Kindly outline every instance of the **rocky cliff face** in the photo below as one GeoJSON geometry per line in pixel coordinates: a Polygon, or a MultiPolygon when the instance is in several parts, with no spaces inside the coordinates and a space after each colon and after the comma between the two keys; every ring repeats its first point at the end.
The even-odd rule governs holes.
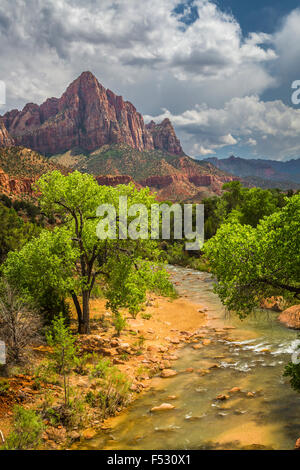
{"type": "Polygon", "coordinates": [[[153,143],[155,148],[160,149],[172,154],[179,155],[183,155],[184,153],[181,146],[180,142],[176,135],[175,131],[172,125],[170,120],[166,118],[159,124],[157,124],[153,121],[146,125],[147,130],[149,130],[151,134],[153,139],[153,143]]]}
{"type": "Polygon", "coordinates": [[[210,175],[203,175],[195,173],[193,174],[188,174],[183,172],[179,173],[159,176],[152,176],[144,180],[139,181],[139,185],[145,187],[149,186],[151,190],[156,192],[159,200],[163,200],[165,199],[173,201],[184,200],[196,200],[199,195],[200,200],[203,193],[207,192],[207,195],[222,194],[222,187],[225,182],[229,182],[234,180],[237,178],[224,176],[210,175]]]}
{"type": "Polygon", "coordinates": [[[3,120],[1,118],[0,121],[0,147],[7,147],[13,145],[14,145],[14,143],[13,139],[9,134],[7,130],[3,120]]]}
{"type": "Polygon", "coordinates": [[[65,174],[69,172],[66,168],[55,164],[32,150],[21,147],[10,146],[5,148],[0,148],[0,193],[4,193],[14,197],[22,196],[35,196],[34,192],[32,188],[33,183],[43,174],[54,170],[58,170],[65,174]]]}
{"type": "Polygon", "coordinates": [[[7,113],[3,116],[2,140],[0,131],[0,146],[7,146],[10,139],[14,139],[15,143],[48,155],[61,153],[78,147],[89,152],[108,144],[124,143],[138,150],[147,150],[160,149],[175,154],[184,154],[170,121],[166,118],[159,126],[152,122],[146,127],[142,116],[131,103],[103,87],[92,73],[84,72],[71,84],[60,98],[50,98],[40,106],[32,103],[27,104],[22,111],[14,110],[7,113]]]}
{"type": "Polygon", "coordinates": [[[7,174],[0,168],[0,192],[6,194],[13,194],[14,196],[33,195],[32,184],[36,181],[32,178],[12,178],[7,174]]]}
{"type": "Polygon", "coordinates": [[[127,175],[101,175],[95,177],[97,181],[100,186],[104,185],[107,186],[115,186],[123,184],[126,185],[130,183],[134,183],[136,186],[136,184],[131,176],[127,175]]]}

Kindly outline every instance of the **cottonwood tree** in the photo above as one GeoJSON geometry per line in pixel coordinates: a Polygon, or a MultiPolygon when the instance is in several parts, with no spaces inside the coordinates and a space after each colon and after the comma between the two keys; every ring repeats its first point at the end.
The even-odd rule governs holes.
{"type": "Polygon", "coordinates": [[[286,206],[264,219],[254,228],[249,225],[241,225],[235,221],[221,226],[214,237],[205,243],[204,250],[209,259],[211,270],[217,281],[215,289],[224,304],[229,310],[236,311],[241,317],[246,315],[258,306],[263,298],[280,295],[291,302],[300,300],[300,194],[286,199],[286,206]]]}
{"type": "Polygon", "coordinates": [[[44,293],[52,290],[54,296],[63,297],[67,295],[71,296],[77,312],[79,333],[88,333],[90,329],[89,324],[90,310],[89,306],[91,293],[97,279],[103,284],[108,306],[119,320],[119,309],[126,306],[132,314],[137,312],[145,300],[147,290],[154,290],[167,294],[173,291],[166,272],[161,266],[153,267],[153,259],[159,259],[157,242],[146,238],[135,240],[117,238],[120,230],[119,211],[119,196],[126,196],[128,209],[135,204],[144,204],[148,211],[155,200],[148,188],[138,191],[133,185],[113,187],[99,186],[91,175],[74,172],[66,176],[57,171],[42,176],[36,185],[40,195],[40,204],[43,212],[50,216],[60,216],[61,224],[52,231],[45,230],[39,237],[34,239],[17,252],[10,253],[3,267],[3,272],[12,284],[21,286],[22,291],[41,301],[44,293]],[[97,208],[103,204],[111,204],[115,209],[117,218],[116,225],[116,238],[99,239],[95,230],[102,216],[97,216],[97,208]]]}

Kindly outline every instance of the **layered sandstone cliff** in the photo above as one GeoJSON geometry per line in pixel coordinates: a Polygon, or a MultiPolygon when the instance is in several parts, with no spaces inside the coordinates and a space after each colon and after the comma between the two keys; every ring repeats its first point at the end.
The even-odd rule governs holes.
{"type": "Polygon", "coordinates": [[[176,135],[175,131],[172,125],[170,119],[166,118],[159,124],[157,124],[153,121],[146,125],[146,129],[150,131],[153,139],[154,148],[164,150],[172,154],[178,155],[182,155],[183,151],[179,140],[176,135]]]}
{"type": "Polygon", "coordinates": [[[3,117],[2,139],[0,127],[0,146],[10,145],[10,139],[14,140],[16,144],[24,146],[48,155],[62,153],[70,149],[79,148],[89,152],[108,144],[124,143],[138,150],[147,150],[160,149],[170,153],[181,155],[183,151],[170,121],[166,118],[159,126],[152,122],[146,127],[142,116],[131,103],[102,86],[91,72],[84,72],[71,84],[60,98],[50,98],[40,106],[32,103],[27,104],[22,111],[14,110],[6,113],[3,117]]]}
{"type": "Polygon", "coordinates": [[[15,196],[32,195],[33,191],[32,186],[35,180],[34,178],[19,178],[11,177],[7,174],[0,167],[0,192],[6,194],[12,194],[15,196]]]}
{"type": "Polygon", "coordinates": [[[3,120],[0,117],[0,147],[8,147],[14,145],[14,141],[12,137],[9,134],[7,130],[3,120]]]}

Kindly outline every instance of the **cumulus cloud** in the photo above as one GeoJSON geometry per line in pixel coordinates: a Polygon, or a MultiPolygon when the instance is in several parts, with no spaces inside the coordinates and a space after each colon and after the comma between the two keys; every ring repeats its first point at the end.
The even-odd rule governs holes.
{"type": "Polygon", "coordinates": [[[0,112],[16,107],[21,108],[27,101],[40,103],[48,97],[61,95],[69,83],[85,70],[91,70],[102,84],[133,102],[139,111],[146,115],[158,116],[163,108],[169,110],[162,113],[170,116],[187,152],[196,155],[210,154],[228,146],[246,145],[254,152],[263,152],[263,157],[274,152],[281,156],[298,152],[297,136],[287,134],[286,122],[294,123],[298,114],[284,108],[281,102],[263,103],[256,97],[272,87],[279,86],[286,70],[293,71],[299,56],[300,35],[299,31],[300,11],[295,9],[283,22],[279,30],[273,36],[258,32],[243,36],[239,23],[233,16],[223,11],[211,0],[196,0],[185,3],[177,0],[52,0],[1,0],[0,21],[1,61],[0,80],[5,80],[7,87],[7,104],[0,112]],[[276,116],[271,119],[272,111],[276,116]]]}
{"type": "Polygon", "coordinates": [[[278,60],[274,60],[273,68],[282,81],[287,79],[291,82],[295,79],[300,79],[299,72],[300,41],[300,31],[299,27],[300,21],[300,8],[293,10],[293,11],[283,19],[280,29],[275,33],[272,39],[278,60]]]}
{"type": "Polygon", "coordinates": [[[212,100],[227,99],[232,94],[231,79],[238,97],[248,93],[259,93],[274,81],[263,65],[275,59],[276,55],[269,43],[270,37],[264,34],[252,34],[244,39],[238,22],[231,16],[221,11],[213,2],[206,0],[194,0],[193,4],[187,4],[178,11],[178,0],[154,0],[142,2],[138,0],[85,0],[2,0],[0,8],[1,79],[6,79],[8,90],[8,104],[21,106],[27,101],[40,101],[50,95],[61,93],[69,81],[86,69],[91,69],[105,85],[123,93],[130,99],[134,98],[134,94],[137,90],[138,102],[142,112],[152,112],[151,107],[161,105],[169,106],[168,97],[164,102],[164,92],[169,86],[172,91],[173,107],[176,108],[176,97],[188,84],[187,105],[196,97],[199,102],[202,93],[210,93],[212,100]],[[196,14],[192,23],[187,25],[183,20],[191,14],[191,8],[196,14]],[[253,81],[240,79],[251,74],[255,77],[253,81]],[[140,97],[143,93],[143,103],[140,97]]]}
{"type": "Polygon", "coordinates": [[[199,105],[178,115],[174,115],[165,109],[159,116],[147,116],[146,120],[155,119],[160,120],[168,117],[181,131],[184,136],[184,140],[190,142],[192,152],[196,155],[204,155],[211,154],[224,147],[235,145],[238,151],[239,146],[248,147],[258,155],[278,159],[300,155],[300,110],[292,108],[284,104],[281,100],[265,102],[260,100],[258,96],[250,96],[241,98],[234,98],[227,102],[223,108],[211,108],[206,105],[199,105]]]}

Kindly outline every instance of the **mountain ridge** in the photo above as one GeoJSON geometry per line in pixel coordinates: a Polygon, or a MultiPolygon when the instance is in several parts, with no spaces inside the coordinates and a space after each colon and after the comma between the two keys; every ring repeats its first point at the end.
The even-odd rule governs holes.
{"type": "Polygon", "coordinates": [[[210,163],[222,170],[230,173],[241,178],[258,178],[272,182],[281,182],[287,185],[290,183],[292,189],[293,186],[297,187],[300,183],[300,159],[294,159],[284,162],[274,160],[260,159],[246,159],[232,155],[228,158],[222,159],[215,157],[206,158],[202,160],[210,163]]]}
{"type": "Polygon", "coordinates": [[[63,152],[78,147],[85,151],[90,152],[106,144],[124,143],[140,151],[159,149],[177,155],[185,155],[169,118],[158,124],[152,122],[146,125],[142,116],[136,109],[133,104],[103,87],[92,73],[88,71],[83,73],[69,85],[60,98],[49,98],[42,104],[27,103],[21,111],[15,109],[0,116],[0,146],[19,145],[29,148],[47,156],[63,152]]]}

